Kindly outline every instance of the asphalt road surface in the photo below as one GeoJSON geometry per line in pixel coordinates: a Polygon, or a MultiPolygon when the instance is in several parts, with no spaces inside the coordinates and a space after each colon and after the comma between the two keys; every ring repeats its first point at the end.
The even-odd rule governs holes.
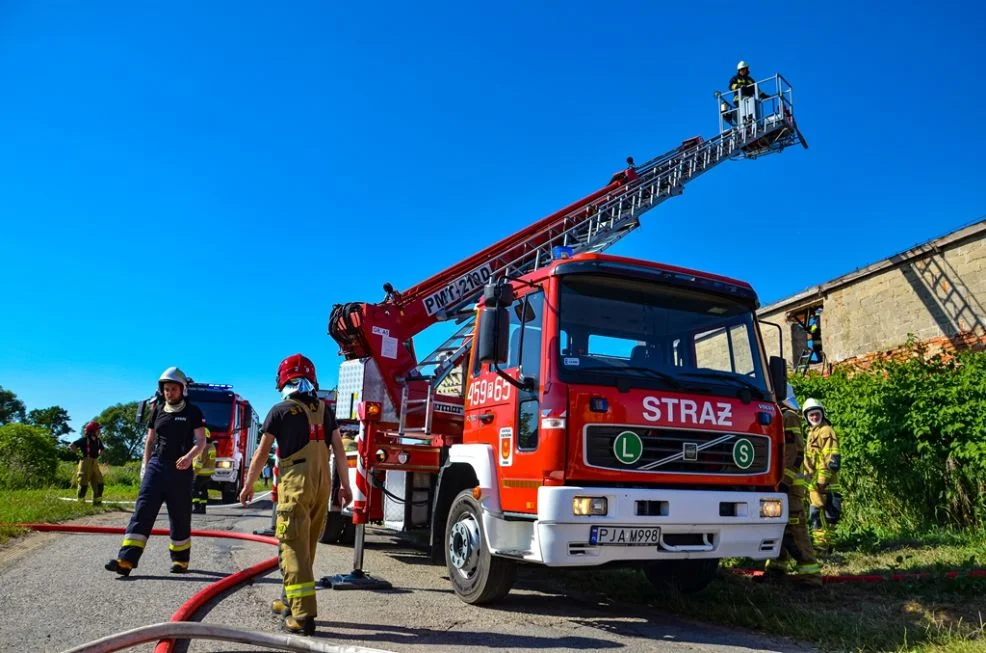
{"type": "MultiPolygon", "coordinates": [[[[522,571],[513,590],[503,602],[493,607],[473,607],[460,602],[451,590],[444,566],[430,564],[423,553],[390,536],[370,529],[364,569],[393,583],[394,590],[377,592],[318,590],[318,637],[331,644],[362,646],[392,651],[550,651],[689,652],[806,651],[804,645],[682,619],[636,606],[565,594],[549,569],[522,571]]],[[[128,579],[104,570],[102,565],[116,554],[121,536],[38,533],[10,541],[0,551],[0,651],[60,651],[143,625],[164,622],[195,592],[224,576],[277,555],[273,545],[225,539],[193,538],[190,571],[185,575],[170,575],[166,536],[152,536],[139,566],[128,579]]],[[[269,604],[280,593],[280,575],[277,569],[221,596],[197,614],[200,621],[252,630],[278,632],[279,619],[270,613],[269,604]]],[[[208,515],[193,515],[193,528],[250,532],[270,525],[270,503],[264,499],[247,508],[210,506],[208,515]]],[[[316,577],[348,572],[352,567],[352,548],[320,544],[316,560],[316,577]]],[[[187,651],[257,651],[266,649],[199,639],[188,644],[187,651]]],[[[76,522],[125,527],[130,513],[116,512],[76,522]]],[[[167,512],[163,509],[157,527],[167,527],[167,512]]],[[[151,652],[154,644],[146,644],[129,650],[151,652]]]]}

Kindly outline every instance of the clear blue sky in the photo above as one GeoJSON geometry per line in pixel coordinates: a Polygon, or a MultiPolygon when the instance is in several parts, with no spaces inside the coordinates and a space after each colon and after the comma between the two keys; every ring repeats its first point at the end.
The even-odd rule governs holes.
{"type": "Polygon", "coordinates": [[[333,303],[381,299],[384,280],[402,289],[604,184],[629,153],[641,162],[694,135],[713,136],[718,125],[712,90],[723,89],[741,57],[759,78],[780,71],[794,84],[797,117],[811,147],[751,162],[729,162],[689,186],[685,194],[646,214],[642,227],[610,251],[730,275],[753,283],[765,304],[889,255],[986,214],[983,61],[986,12],[981,3],[844,3],[721,4],[632,2],[371,3],[297,2],[42,3],[8,0],[0,5],[0,63],[4,77],[0,107],[0,285],[0,382],[33,408],[63,404],[77,428],[107,405],[148,395],[163,368],[176,364],[199,380],[233,384],[263,414],[278,399],[272,383],[278,360],[299,350],[314,358],[324,387],[334,386],[339,359],[325,326],[333,303]]]}

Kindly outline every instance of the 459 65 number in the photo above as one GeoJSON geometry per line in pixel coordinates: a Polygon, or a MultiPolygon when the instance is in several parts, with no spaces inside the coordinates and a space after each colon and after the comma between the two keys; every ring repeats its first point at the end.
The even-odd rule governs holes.
{"type": "Polygon", "coordinates": [[[489,402],[499,402],[507,400],[511,397],[512,385],[501,377],[497,375],[494,379],[490,380],[484,378],[478,379],[471,384],[469,395],[469,400],[472,405],[482,405],[489,402]]]}

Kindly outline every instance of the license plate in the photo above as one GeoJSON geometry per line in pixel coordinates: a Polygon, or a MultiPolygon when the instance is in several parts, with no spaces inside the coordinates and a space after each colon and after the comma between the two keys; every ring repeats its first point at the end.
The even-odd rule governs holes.
{"type": "Polygon", "coordinates": [[[660,529],[655,527],[646,527],[592,526],[590,532],[590,544],[600,546],[657,546],[659,541],[660,529]]]}

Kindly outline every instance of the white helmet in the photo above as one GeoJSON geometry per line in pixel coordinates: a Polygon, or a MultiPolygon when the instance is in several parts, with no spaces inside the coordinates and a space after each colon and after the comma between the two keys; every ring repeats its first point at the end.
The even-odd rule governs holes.
{"type": "Polygon", "coordinates": [[[179,383],[182,387],[183,395],[187,397],[187,391],[188,381],[186,376],[178,367],[168,367],[161,375],[158,383],[159,389],[163,389],[163,383],[168,382],[179,383]]]}
{"type": "Polygon", "coordinates": [[[806,401],[802,409],[802,412],[806,417],[808,412],[812,410],[818,410],[822,411],[824,417],[825,412],[825,408],[821,402],[813,398],[808,398],[806,401]]]}
{"type": "Polygon", "coordinates": [[[749,67],[746,61],[741,60],[737,65],[737,71],[738,71],[744,68],[748,68],[749,67]]]}

